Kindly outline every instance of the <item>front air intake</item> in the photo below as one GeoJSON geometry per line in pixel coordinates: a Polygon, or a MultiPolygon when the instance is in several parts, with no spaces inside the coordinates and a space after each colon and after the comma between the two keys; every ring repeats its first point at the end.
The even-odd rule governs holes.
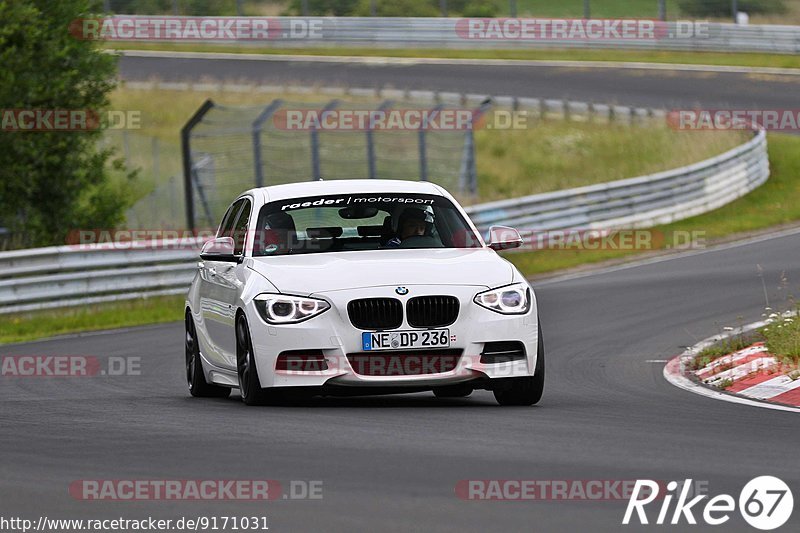
{"type": "Polygon", "coordinates": [[[456,320],[458,316],[460,307],[459,301],[456,297],[450,296],[422,296],[409,299],[406,308],[407,319],[410,326],[421,328],[429,328],[444,327],[453,324],[456,320]]]}
{"type": "Polygon", "coordinates": [[[374,330],[382,330],[395,329],[401,326],[403,319],[403,309],[400,301],[393,298],[367,298],[350,301],[347,306],[348,314],[351,322],[357,329],[374,330]]]}
{"type": "Polygon", "coordinates": [[[519,341],[501,341],[497,342],[487,342],[481,354],[480,362],[486,364],[504,363],[516,360],[525,359],[526,355],[525,347],[523,343],[519,341]]]}

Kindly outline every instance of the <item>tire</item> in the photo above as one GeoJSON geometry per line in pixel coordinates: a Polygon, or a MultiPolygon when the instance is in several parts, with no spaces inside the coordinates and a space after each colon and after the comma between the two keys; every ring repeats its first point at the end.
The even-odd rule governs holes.
{"type": "Polygon", "coordinates": [[[230,395],[230,388],[209,384],[205,378],[200,357],[199,347],[196,330],[193,320],[188,310],[185,317],[185,366],[187,383],[189,388],[190,394],[195,397],[202,397],[225,398],[230,395]]]}
{"type": "Polygon", "coordinates": [[[472,385],[464,384],[459,384],[453,385],[433,388],[434,395],[438,398],[458,398],[470,396],[473,391],[472,385]]]}
{"type": "Polygon", "coordinates": [[[248,324],[244,315],[239,315],[236,322],[237,360],[237,374],[239,379],[240,391],[243,402],[247,405],[265,405],[269,403],[273,396],[261,388],[258,373],[252,348],[252,344],[248,324]]]}
{"type": "Polygon", "coordinates": [[[500,405],[507,406],[529,406],[538,403],[543,395],[545,374],[545,355],[541,325],[539,322],[538,327],[537,359],[534,376],[515,378],[510,378],[507,386],[493,391],[496,400],[500,405]]]}

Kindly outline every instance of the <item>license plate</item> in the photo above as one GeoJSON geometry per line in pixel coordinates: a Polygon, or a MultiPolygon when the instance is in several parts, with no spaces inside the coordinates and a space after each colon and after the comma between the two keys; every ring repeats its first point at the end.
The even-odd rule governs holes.
{"type": "Polygon", "coordinates": [[[383,332],[362,332],[362,350],[369,351],[424,348],[446,348],[450,346],[450,338],[449,329],[438,329],[434,330],[418,330],[383,332]]]}

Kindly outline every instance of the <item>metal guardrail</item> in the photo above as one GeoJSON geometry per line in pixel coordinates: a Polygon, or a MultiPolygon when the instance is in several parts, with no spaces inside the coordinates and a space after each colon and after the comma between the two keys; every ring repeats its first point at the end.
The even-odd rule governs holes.
{"type": "Polygon", "coordinates": [[[202,239],[193,241],[146,243],[119,243],[114,246],[104,245],[78,245],[19,250],[0,253],[0,314],[160,295],[185,293],[194,273],[202,239]]]}
{"type": "Polygon", "coordinates": [[[530,231],[574,228],[589,229],[637,228],[669,223],[713,210],[742,196],[765,182],[769,175],[766,135],[765,131],[759,129],[748,142],[711,159],[683,167],[650,175],[577,188],[482,204],[466,209],[474,223],[481,229],[496,224],[515,226],[530,231]]]}
{"type": "MultiPolygon", "coordinates": [[[[389,48],[487,48],[508,49],[543,48],[605,48],[706,51],[794,53],[800,52],[800,26],[778,25],[751,25],[698,21],[646,21],[654,24],[654,31],[641,33],[638,37],[615,38],[616,33],[603,31],[602,38],[581,38],[581,33],[571,34],[547,30],[546,37],[530,38],[515,37],[516,26],[500,27],[499,34],[494,26],[485,26],[487,33],[468,33],[468,19],[427,17],[269,17],[269,37],[261,39],[246,39],[237,42],[250,46],[290,47],[349,46],[363,46],[389,48]]],[[[233,43],[238,41],[231,40],[209,39],[193,36],[191,42],[233,43]]],[[[164,18],[127,15],[115,15],[114,19],[147,18],[164,18]]],[[[147,41],[170,41],[175,39],[160,38],[147,36],[147,41]]],[[[493,19],[501,21],[525,19],[493,19]]],[[[246,20],[251,17],[231,17],[246,20]]]]}
{"type": "MultiPolygon", "coordinates": [[[[742,196],[765,182],[769,175],[766,133],[758,130],[748,142],[711,159],[669,171],[601,184],[476,205],[467,208],[470,217],[481,230],[493,224],[512,225],[528,232],[556,229],[603,229],[644,227],[671,222],[713,210],[742,196]]],[[[151,296],[184,293],[195,272],[200,240],[184,242],[139,243],[108,245],[65,246],[0,252],[0,314],[151,296]]],[[[626,120],[661,113],[624,107],[589,105],[573,102],[539,101],[520,99],[515,105],[536,104],[542,113],[560,113],[566,117],[576,113],[618,120],[624,115],[626,120]]]]}

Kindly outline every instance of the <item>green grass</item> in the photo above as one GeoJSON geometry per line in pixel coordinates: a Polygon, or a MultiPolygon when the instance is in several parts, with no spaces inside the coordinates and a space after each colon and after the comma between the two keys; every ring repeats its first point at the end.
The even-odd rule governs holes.
{"type": "Polygon", "coordinates": [[[618,123],[604,124],[549,119],[545,120],[530,120],[526,130],[479,130],[476,134],[476,156],[480,201],[515,197],[600,183],[652,173],[678,167],[713,157],[746,141],[746,134],[722,135],[717,132],[683,132],[670,129],[660,122],[632,126],[618,123]]]}
{"type": "Polygon", "coordinates": [[[730,387],[734,384],[733,380],[729,378],[726,378],[721,380],[714,386],[719,389],[724,390],[730,387]]]}
{"type": "MultiPolygon", "coordinates": [[[[591,0],[591,16],[599,18],[622,17],[635,18],[654,18],[658,16],[657,0],[591,0]]],[[[563,0],[556,2],[549,0],[517,0],[517,16],[558,17],[579,18],[583,16],[583,0],[563,0]]],[[[277,16],[286,12],[290,4],[288,0],[251,0],[243,2],[242,9],[244,15],[258,15],[277,16]]],[[[219,15],[233,16],[237,14],[236,3],[232,0],[216,0],[214,7],[214,14],[219,15]]],[[[509,0],[492,0],[498,7],[497,16],[508,16],[510,12],[509,0]]],[[[679,13],[677,0],[666,0],[667,11],[669,18],[675,18],[679,13]]],[[[165,4],[166,8],[160,11],[163,15],[171,14],[171,4],[165,4]]],[[[152,5],[148,14],[155,14],[152,5]]],[[[450,9],[450,16],[459,16],[450,9]]],[[[379,4],[393,0],[378,0],[379,4]]],[[[415,16],[415,13],[408,13],[407,16],[415,16]]],[[[435,7],[438,11],[438,2],[435,7]]]]}
{"type": "Polygon", "coordinates": [[[701,366],[704,366],[715,359],[733,352],[741,350],[753,343],[745,340],[741,335],[735,335],[720,342],[707,347],[700,351],[696,356],[701,359],[707,358],[701,366]]]}
{"type": "MultiPolygon", "coordinates": [[[[590,15],[594,18],[658,18],[658,0],[590,0],[591,11],[590,15]]],[[[518,16],[582,18],[583,14],[583,0],[561,0],[557,2],[550,0],[517,0],[518,16]]],[[[786,13],[758,13],[750,15],[750,24],[800,24],[800,6],[796,0],[786,0],[784,4],[786,8],[786,13]]],[[[665,0],[667,20],[688,20],[694,18],[682,11],[678,0],[665,0]]],[[[723,2],[724,16],[713,20],[728,22],[732,19],[728,15],[731,1],[723,2]]],[[[498,0],[501,16],[508,13],[508,3],[504,0],[498,0]]]]}
{"type": "Polygon", "coordinates": [[[793,54],[658,51],[597,49],[540,49],[518,50],[483,49],[390,49],[359,47],[290,48],[258,46],[189,43],[129,43],[115,42],[110,48],[121,50],[157,50],[170,51],[305,55],[425,58],[470,59],[551,60],[613,62],[643,62],[677,64],[787,68],[800,68],[800,56],[793,54]]]}
{"type": "Polygon", "coordinates": [[[751,335],[745,338],[741,335],[735,335],[705,348],[698,353],[692,361],[691,366],[691,370],[697,370],[704,367],[719,358],[737,351],[742,350],[756,341],[755,337],[751,335]]]}
{"type": "MultiPolygon", "coordinates": [[[[658,14],[658,0],[590,0],[591,11],[590,15],[595,18],[656,18],[658,14]]],[[[549,17],[582,18],[584,13],[584,0],[517,0],[517,17],[549,17]]],[[[279,16],[289,14],[290,0],[245,0],[241,5],[243,16],[279,16]]],[[[787,9],[785,13],[751,14],[751,24],[800,24],[800,8],[795,0],[786,0],[785,5],[787,9]]],[[[233,0],[216,0],[210,9],[196,13],[187,13],[185,3],[180,3],[180,15],[194,14],[233,16],[237,14],[237,3],[233,0]]],[[[680,0],[666,0],[666,13],[669,20],[690,18],[680,8],[680,0]]],[[[170,2],[162,2],[161,7],[150,5],[144,6],[142,14],[172,14],[172,7],[170,2]]],[[[510,17],[510,5],[508,0],[487,0],[497,6],[496,17],[510,17]]],[[[357,1],[355,12],[368,12],[368,3],[362,1],[359,6],[357,1]]],[[[438,14],[438,2],[433,0],[427,3],[433,7],[431,13],[438,14]]],[[[723,6],[724,16],[719,19],[726,22],[731,19],[726,13],[729,2],[723,6]]],[[[450,17],[460,17],[461,13],[455,12],[451,2],[449,12],[450,17]]],[[[394,0],[378,0],[378,7],[383,3],[389,3],[394,0]]],[[[418,16],[415,12],[402,13],[407,16],[418,16]]]]}
{"type": "MultiPolygon", "coordinates": [[[[711,212],[667,225],[651,228],[654,234],[663,236],[663,240],[653,239],[657,251],[675,245],[680,236],[695,233],[710,242],[731,235],[756,231],[800,220],[800,137],[781,134],[768,134],[768,140],[771,170],[771,176],[765,184],[742,198],[711,212]]],[[[624,259],[641,253],[634,250],[580,250],[575,248],[563,250],[545,250],[530,252],[510,252],[505,256],[527,275],[532,275],[614,259],[624,259]]]]}
{"type": "Polygon", "coordinates": [[[182,320],[185,300],[183,296],[159,296],[145,299],[97,304],[86,306],[3,315],[0,321],[0,344],[24,342],[39,338],[71,333],[136,326],[182,320]]]}
{"type": "MultiPolygon", "coordinates": [[[[594,18],[658,18],[658,2],[654,0],[594,0],[589,3],[591,8],[590,15],[594,18]]],[[[584,0],[560,0],[556,2],[549,0],[517,0],[517,14],[521,16],[582,18],[584,13],[584,0]]],[[[675,18],[679,13],[678,0],[666,0],[666,9],[668,18],[675,18]]],[[[508,2],[503,1],[498,4],[504,10],[500,13],[508,13],[508,2]]]]}
{"type": "MultiPolygon", "coordinates": [[[[757,342],[764,342],[768,352],[776,357],[778,361],[790,375],[791,379],[800,379],[800,371],[796,368],[800,360],[800,319],[797,315],[788,317],[776,312],[772,312],[767,320],[770,324],[757,330],[744,335],[735,335],[705,348],[698,353],[691,362],[691,370],[701,369],[715,360],[743,349],[757,342]]],[[[719,367],[717,373],[726,370],[730,365],[726,364],[719,367]]],[[[723,389],[728,387],[718,383],[716,386],[723,389]]],[[[790,297],[790,301],[796,305],[794,299],[790,297]]]]}
{"type": "Polygon", "coordinates": [[[800,362],[800,320],[797,316],[789,317],[774,316],[770,318],[773,322],[758,331],[764,337],[766,346],[769,352],[780,358],[786,358],[795,363],[800,362]]]}

